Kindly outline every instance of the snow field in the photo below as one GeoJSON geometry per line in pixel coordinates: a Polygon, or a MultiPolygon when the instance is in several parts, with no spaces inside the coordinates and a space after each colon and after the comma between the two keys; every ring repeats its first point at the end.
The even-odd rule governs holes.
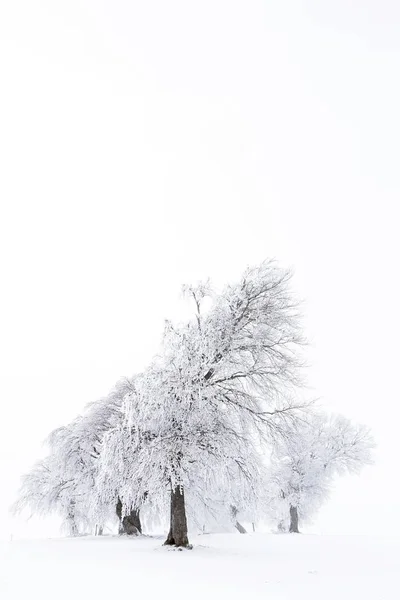
{"type": "Polygon", "coordinates": [[[4,542],[0,548],[0,600],[46,600],[50,599],[99,600],[114,598],[178,598],[239,599],[354,600],[400,600],[400,539],[395,537],[285,535],[259,534],[215,534],[193,537],[194,550],[177,551],[161,546],[163,538],[145,536],[133,539],[113,537],[92,537],[4,542]]]}

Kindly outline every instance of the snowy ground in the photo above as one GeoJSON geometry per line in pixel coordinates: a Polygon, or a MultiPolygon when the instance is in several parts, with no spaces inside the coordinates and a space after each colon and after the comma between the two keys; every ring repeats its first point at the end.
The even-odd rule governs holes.
{"type": "Polygon", "coordinates": [[[388,537],[288,535],[256,534],[245,535],[233,534],[204,535],[193,538],[195,546],[192,551],[171,551],[161,546],[162,539],[154,538],[125,539],[116,537],[42,540],[38,541],[14,541],[0,545],[0,600],[94,599],[127,598],[168,598],[247,599],[368,600],[400,600],[400,539],[388,537]]]}

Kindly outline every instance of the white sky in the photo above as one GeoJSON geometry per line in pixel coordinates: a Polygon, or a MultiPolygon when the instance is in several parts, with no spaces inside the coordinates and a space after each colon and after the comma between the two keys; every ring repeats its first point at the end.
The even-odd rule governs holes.
{"type": "Polygon", "coordinates": [[[398,443],[399,391],[397,374],[399,345],[398,220],[400,145],[400,4],[395,0],[204,0],[196,2],[185,0],[2,0],[0,7],[0,243],[1,247],[0,396],[3,409],[0,442],[0,535],[33,533],[35,527],[10,521],[7,510],[15,495],[19,477],[42,452],[40,443],[51,429],[74,417],[86,403],[106,393],[120,375],[129,375],[143,367],[157,348],[165,317],[174,317],[181,284],[210,276],[219,283],[236,277],[246,265],[274,255],[296,269],[296,288],[306,300],[307,331],[312,343],[309,377],[316,394],[330,407],[371,426],[379,446],[376,465],[360,477],[341,481],[316,526],[324,532],[361,532],[399,529],[398,443]]]}

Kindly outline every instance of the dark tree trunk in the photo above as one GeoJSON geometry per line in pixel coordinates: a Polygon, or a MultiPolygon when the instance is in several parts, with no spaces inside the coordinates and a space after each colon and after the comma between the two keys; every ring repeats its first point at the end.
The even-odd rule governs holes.
{"type": "Polygon", "coordinates": [[[141,523],[139,514],[139,510],[132,509],[129,514],[123,517],[122,521],[122,525],[124,533],[128,535],[138,535],[142,533],[141,523]]]}
{"type": "Polygon", "coordinates": [[[246,534],[247,532],[245,528],[240,524],[236,518],[238,513],[237,507],[231,506],[231,513],[234,520],[235,528],[242,534],[246,534]]]}
{"type": "Polygon", "coordinates": [[[289,532],[292,533],[299,533],[298,522],[299,524],[298,511],[298,510],[296,506],[291,505],[290,508],[290,523],[289,532]]]}
{"type": "Polygon", "coordinates": [[[166,540],[164,544],[179,547],[189,547],[186,512],[185,507],[184,491],[182,487],[176,486],[171,492],[170,515],[170,529],[166,540]]]}
{"type": "Polygon", "coordinates": [[[246,534],[247,532],[245,528],[239,523],[241,522],[236,521],[235,524],[235,528],[242,534],[246,534]]]}
{"type": "Polygon", "coordinates": [[[116,513],[118,517],[119,521],[119,535],[137,535],[142,533],[141,521],[140,520],[139,510],[135,509],[131,509],[129,513],[122,517],[122,512],[123,507],[120,498],[118,498],[116,509],[116,513]]]}

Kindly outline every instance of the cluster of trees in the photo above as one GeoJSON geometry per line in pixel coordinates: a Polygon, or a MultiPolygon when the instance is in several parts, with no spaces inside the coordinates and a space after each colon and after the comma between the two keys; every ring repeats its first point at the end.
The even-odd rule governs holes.
{"type": "Polygon", "coordinates": [[[343,417],[329,418],[314,411],[312,405],[297,400],[301,377],[303,338],[298,307],[290,288],[291,273],[270,260],[246,271],[238,282],[216,292],[208,282],[184,289],[194,305],[193,319],[177,325],[166,323],[161,350],[145,371],[120,381],[107,396],[88,406],[85,412],[71,423],[54,431],[48,438],[49,454],[25,476],[15,508],[18,512],[28,506],[35,513],[60,515],[70,535],[96,530],[101,533],[105,524],[118,520],[120,533],[135,535],[169,515],[169,531],[165,544],[181,547],[189,546],[188,525],[201,529],[230,523],[241,532],[245,531],[238,518],[253,522],[270,517],[281,531],[298,531],[298,522],[312,516],[326,497],[333,477],[340,472],[357,470],[371,460],[372,439],[365,429],[353,425],[343,417]]]}

